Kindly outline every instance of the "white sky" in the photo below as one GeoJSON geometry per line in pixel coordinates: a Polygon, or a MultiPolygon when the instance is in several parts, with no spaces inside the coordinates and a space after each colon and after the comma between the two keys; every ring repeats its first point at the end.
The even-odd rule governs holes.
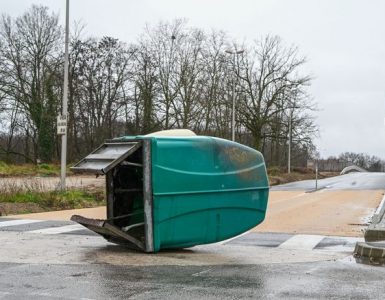
{"type": "MultiPolygon", "coordinates": [[[[343,151],[364,152],[385,158],[385,1],[319,0],[178,0],[71,0],[70,15],[71,20],[81,20],[87,25],[86,33],[95,36],[114,36],[126,42],[134,42],[146,24],[155,24],[161,20],[170,21],[176,18],[187,18],[190,25],[206,29],[222,29],[239,41],[256,39],[266,34],[276,34],[282,37],[287,44],[296,44],[308,60],[306,69],[315,77],[310,92],[318,104],[317,121],[321,131],[321,137],[316,141],[322,156],[337,155],[343,151]]],[[[33,4],[44,4],[60,14],[64,24],[65,0],[0,0],[0,12],[16,16],[20,15],[33,4]]]]}

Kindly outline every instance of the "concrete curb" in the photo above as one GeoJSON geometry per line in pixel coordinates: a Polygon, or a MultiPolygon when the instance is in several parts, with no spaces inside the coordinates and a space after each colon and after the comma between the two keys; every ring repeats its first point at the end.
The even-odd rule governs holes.
{"type": "Polygon", "coordinates": [[[385,228],[376,228],[374,225],[371,229],[370,226],[365,232],[364,234],[365,242],[370,242],[385,241],[385,228]]]}

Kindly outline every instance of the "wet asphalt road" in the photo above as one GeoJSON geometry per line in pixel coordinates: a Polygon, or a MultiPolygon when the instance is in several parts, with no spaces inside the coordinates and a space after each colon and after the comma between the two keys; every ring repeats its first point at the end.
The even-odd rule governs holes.
{"type": "MultiPolygon", "coordinates": [[[[251,233],[222,245],[211,245],[180,251],[146,254],[131,252],[122,247],[109,244],[99,237],[78,232],[77,234],[48,234],[30,233],[54,226],[68,226],[69,223],[48,221],[44,223],[33,223],[2,228],[0,232],[0,299],[214,299],[384,299],[385,291],[385,267],[357,264],[351,256],[351,245],[346,245],[336,238],[309,236],[314,242],[311,246],[306,236],[277,233],[251,233]],[[299,240],[299,236],[304,244],[289,245],[291,239],[299,240]]],[[[376,173],[356,173],[322,180],[318,186],[331,190],[356,189],[385,189],[385,175],[376,173]]],[[[309,181],[274,187],[273,190],[312,190],[314,181],[309,181]]]]}
{"type": "Polygon", "coordinates": [[[340,242],[325,237],[316,247],[293,245],[289,246],[284,242],[293,237],[286,234],[250,233],[221,245],[201,246],[179,251],[166,251],[156,254],[146,254],[130,251],[123,247],[110,244],[95,235],[73,234],[41,234],[15,230],[0,231],[0,299],[205,299],[383,299],[385,292],[385,267],[356,264],[349,250],[340,242]]]}
{"type": "MultiPolygon", "coordinates": [[[[318,180],[318,189],[335,190],[380,190],[385,189],[385,173],[364,172],[362,173],[352,173],[334,177],[322,179],[318,180]]],[[[315,180],[305,180],[271,187],[271,191],[293,191],[300,190],[311,191],[315,189],[315,180]]]]}
{"type": "Polygon", "coordinates": [[[8,263],[0,263],[0,298],[9,299],[164,299],[241,299],[249,298],[258,299],[383,299],[385,276],[385,268],[360,265],[346,260],[308,263],[282,264],[204,266],[161,266],[139,267],[104,265],[52,265],[42,264],[36,265],[8,263]]]}

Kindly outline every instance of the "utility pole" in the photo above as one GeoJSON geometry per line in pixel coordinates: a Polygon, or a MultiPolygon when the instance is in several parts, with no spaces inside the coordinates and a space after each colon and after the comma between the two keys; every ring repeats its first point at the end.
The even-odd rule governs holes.
{"type": "Polygon", "coordinates": [[[226,53],[233,55],[234,73],[234,78],[232,86],[232,116],[231,127],[232,137],[232,141],[235,141],[235,82],[236,72],[235,68],[236,62],[236,57],[244,52],[244,50],[233,51],[231,50],[225,50],[226,53]]]}
{"type": "Polygon", "coordinates": [[[62,110],[62,114],[61,118],[65,127],[62,134],[61,153],[61,174],[60,187],[63,192],[66,188],[66,171],[67,149],[67,119],[68,107],[67,109],[68,103],[68,79],[69,57],[68,51],[69,45],[69,0],[66,0],[66,14],[65,37],[65,44],[64,67],[64,80],[63,91],[62,110]]]}
{"type": "Polygon", "coordinates": [[[290,111],[289,120],[289,130],[288,147],[288,174],[290,174],[291,170],[291,149],[292,131],[292,111],[290,111]]]}
{"type": "Polygon", "coordinates": [[[236,56],[234,53],[233,57],[234,69],[234,76],[232,88],[232,114],[231,127],[232,141],[235,141],[235,78],[236,74],[235,69],[236,60],[236,56]]]}
{"type": "Polygon", "coordinates": [[[318,188],[318,158],[316,159],[315,174],[316,172],[315,176],[316,174],[315,183],[315,189],[317,192],[318,188]]]}

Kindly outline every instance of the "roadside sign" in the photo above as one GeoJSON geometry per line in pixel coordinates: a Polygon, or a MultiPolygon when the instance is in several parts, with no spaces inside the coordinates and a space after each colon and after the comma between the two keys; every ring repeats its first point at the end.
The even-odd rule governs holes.
{"type": "Polygon", "coordinates": [[[307,160],[307,168],[312,169],[314,169],[315,165],[315,164],[314,160],[307,160]]]}
{"type": "Polygon", "coordinates": [[[67,120],[66,116],[60,115],[57,118],[57,134],[60,135],[65,135],[67,131],[67,120]]]}

